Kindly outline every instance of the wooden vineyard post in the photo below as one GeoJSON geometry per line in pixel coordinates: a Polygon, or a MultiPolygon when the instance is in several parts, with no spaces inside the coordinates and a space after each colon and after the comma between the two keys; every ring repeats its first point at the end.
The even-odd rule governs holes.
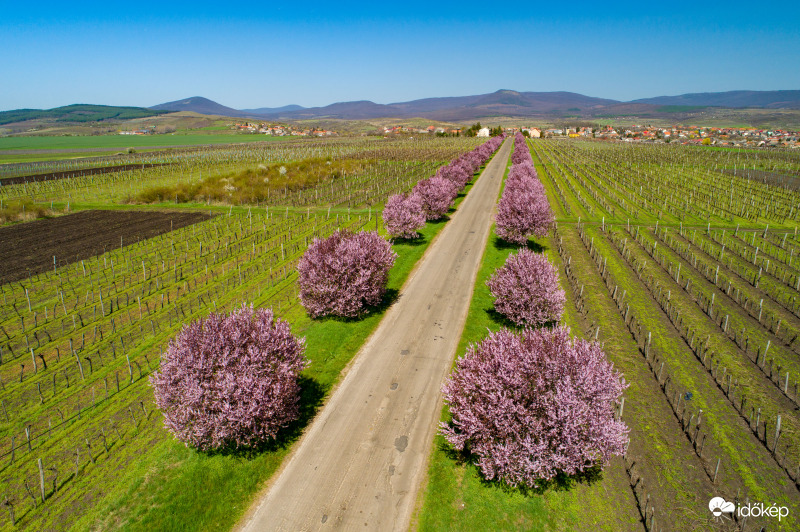
{"type": "Polygon", "coordinates": [[[40,484],[41,496],[42,501],[44,504],[46,497],[45,492],[44,471],[42,459],[38,457],[37,462],[39,473],[40,484]]]}

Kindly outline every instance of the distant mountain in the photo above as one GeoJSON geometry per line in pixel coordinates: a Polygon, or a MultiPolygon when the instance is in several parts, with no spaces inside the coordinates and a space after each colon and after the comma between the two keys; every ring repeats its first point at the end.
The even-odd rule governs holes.
{"type": "Polygon", "coordinates": [[[26,109],[0,112],[0,124],[37,119],[60,121],[86,122],[116,119],[140,118],[171,111],[191,111],[202,114],[268,120],[338,119],[362,120],[380,118],[422,118],[453,122],[465,122],[494,117],[530,118],[551,120],[562,119],[592,119],[614,117],[654,118],[679,120],[691,118],[705,108],[800,109],[800,90],[760,91],[733,91],[713,93],[696,93],[640,99],[627,102],[592,97],[572,92],[521,92],[503,89],[487,94],[465,96],[429,98],[386,104],[380,104],[367,100],[335,103],[327,106],[307,108],[297,105],[237,110],[199,96],[157,105],[150,108],[74,105],[48,110],[26,109]]]}
{"type": "Polygon", "coordinates": [[[162,111],[136,107],[125,107],[81,104],[75,104],[46,110],[30,109],[23,109],[0,112],[0,125],[31,120],[50,120],[56,122],[91,122],[107,120],[123,120],[148,117],[162,114],[167,111],[162,111]]]}
{"type": "Polygon", "coordinates": [[[490,116],[532,116],[559,110],[563,112],[585,111],[617,103],[613,100],[594,98],[570,92],[520,92],[508,90],[500,90],[489,94],[459,97],[428,98],[406,102],[400,102],[384,105],[368,101],[342,102],[322,107],[309,108],[296,111],[274,113],[271,117],[286,119],[335,118],[362,119],[393,117],[403,118],[420,117],[442,120],[467,120],[490,116]]]}
{"type": "Polygon", "coordinates": [[[702,106],[732,108],[765,108],[774,109],[781,108],[800,109],[800,90],[760,91],[745,91],[734,91],[711,93],[693,93],[676,96],[664,96],[635,100],[630,103],[639,103],[663,106],[702,106]]]}
{"type": "Polygon", "coordinates": [[[300,110],[272,114],[267,116],[271,118],[292,119],[298,120],[320,118],[349,119],[358,120],[385,117],[393,117],[401,115],[390,105],[377,104],[371,101],[354,101],[352,102],[339,102],[322,107],[308,108],[300,110]]]}
{"type": "Polygon", "coordinates": [[[187,111],[210,115],[217,115],[233,117],[251,116],[249,113],[224,106],[218,103],[203,97],[196,96],[180,100],[165,103],[150,107],[150,109],[168,111],[187,111]]]}
{"type": "Polygon", "coordinates": [[[241,109],[242,112],[250,113],[256,115],[265,115],[286,112],[301,110],[305,109],[305,107],[298,105],[293,104],[280,107],[271,108],[265,107],[254,109],[241,109]]]}

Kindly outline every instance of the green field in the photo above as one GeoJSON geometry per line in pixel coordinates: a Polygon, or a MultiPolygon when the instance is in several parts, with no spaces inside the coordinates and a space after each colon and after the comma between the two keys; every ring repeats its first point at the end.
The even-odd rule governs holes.
{"type": "Polygon", "coordinates": [[[49,150],[56,149],[60,150],[89,151],[93,149],[110,148],[143,147],[161,147],[249,142],[264,142],[294,139],[300,138],[291,136],[277,137],[254,134],[199,134],[194,132],[163,135],[115,135],[93,136],[26,136],[4,137],[0,138],[0,150],[49,150]]]}
{"type": "MultiPolygon", "coordinates": [[[[267,143],[297,140],[304,137],[290,136],[279,137],[263,135],[231,133],[230,134],[186,132],[166,135],[116,135],[94,136],[44,136],[0,137],[0,164],[54,161],[81,158],[107,156],[132,148],[138,152],[158,151],[178,147],[250,143],[267,143]]],[[[220,128],[211,128],[212,132],[220,128]]]]}

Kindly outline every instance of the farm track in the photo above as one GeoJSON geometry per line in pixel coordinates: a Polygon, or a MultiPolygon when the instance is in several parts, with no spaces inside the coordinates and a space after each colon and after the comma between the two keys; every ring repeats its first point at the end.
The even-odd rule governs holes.
{"type": "Polygon", "coordinates": [[[307,530],[324,528],[398,530],[407,528],[441,407],[440,385],[451,364],[469,306],[473,286],[491,223],[490,215],[498,195],[512,143],[507,141],[486,168],[454,216],[430,247],[400,293],[399,299],[387,312],[378,328],[359,353],[339,386],[307,431],[292,456],[244,525],[244,530],[307,530]]]}
{"type": "Polygon", "coordinates": [[[59,267],[102,254],[108,250],[150,238],[208,219],[209,215],[204,213],[181,211],[176,212],[114,211],[95,210],[81,212],[56,218],[40,220],[0,228],[0,284],[25,279],[31,275],[53,270],[55,258],[59,267]]]}

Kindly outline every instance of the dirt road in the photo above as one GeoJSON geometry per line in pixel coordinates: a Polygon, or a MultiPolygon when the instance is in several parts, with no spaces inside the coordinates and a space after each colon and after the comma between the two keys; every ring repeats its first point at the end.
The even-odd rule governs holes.
{"type": "Polygon", "coordinates": [[[284,530],[407,530],[441,408],[440,385],[450,368],[465,321],[482,253],[488,238],[493,211],[512,144],[510,140],[505,142],[452,218],[433,243],[372,336],[357,355],[349,371],[309,429],[262,500],[244,521],[243,531],[284,530]]]}

